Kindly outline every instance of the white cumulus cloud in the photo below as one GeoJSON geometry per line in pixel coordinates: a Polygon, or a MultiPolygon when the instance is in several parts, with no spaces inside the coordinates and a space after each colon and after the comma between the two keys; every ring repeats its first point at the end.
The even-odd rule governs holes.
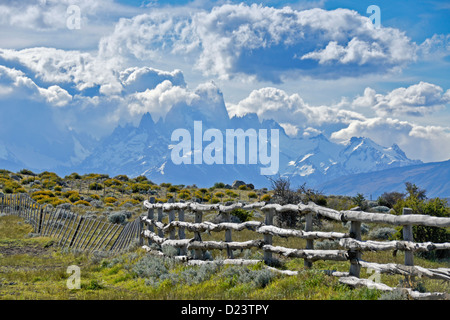
{"type": "Polygon", "coordinates": [[[410,62],[415,60],[417,47],[404,33],[397,29],[383,27],[378,29],[374,27],[368,18],[348,9],[338,9],[330,11],[321,9],[295,10],[289,7],[275,8],[261,5],[225,4],[208,10],[196,9],[190,13],[182,10],[171,13],[156,10],[152,13],[139,15],[130,19],[121,19],[112,34],[103,38],[99,46],[101,55],[106,56],[118,55],[147,61],[160,61],[170,55],[185,55],[185,59],[191,60],[200,71],[207,75],[227,79],[238,77],[243,75],[277,83],[287,76],[302,75],[318,78],[339,78],[343,76],[358,76],[369,73],[384,73],[401,67],[410,62]]]}
{"type": "Polygon", "coordinates": [[[363,95],[355,98],[351,105],[355,108],[372,108],[380,116],[423,116],[428,115],[436,111],[444,108],[450,101],[450,90],[444,91],[440,86],[425,82],[418,82],[420,83],[405,87],[397,88],[384,95],[379,93],[370,88],[366,88],[363,95]]]}

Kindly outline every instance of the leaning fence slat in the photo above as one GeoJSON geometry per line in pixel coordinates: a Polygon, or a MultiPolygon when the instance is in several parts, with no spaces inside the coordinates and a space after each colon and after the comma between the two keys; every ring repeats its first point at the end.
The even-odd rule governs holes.
{"type": "Polygon", "coordinates": [[[68,240],[69,240],[73,230],[75,233],[74,228],[77,223],[79,216],[77,215],[73,215],[75,216],[73,222],[72,226],[70,228],[69,232],[67,233],[67,237],[65,238],[63,244],[62,242],[62,247],[65,247],[66,244],[68,240]]]}
{"type": "MultiPolygon", "coordinates": [[[[127,224],[126,226],[122,226],[121,232],[119,234],[112,245],[111,248],[112,251],[116,251],[119,244],[122,240],[123,236],[127,229],[127,224]]],[[[149,241],[150,243],[150,240],[149,241]]]]}
{"type": "Polygon", "coordinates": [[[83,224],[80,229],[79,234],[79,235],[76,240],[72,247],[77,249],[85,237],[85,234],[92,220],[94,220],[95,219],[86,218],[83,220],[83,224]]]}
{"type": "Polygon", "coordinates": [[[56,237],[57,239],[60,238],[60,242],[58,243],[62,243],[61,242],[64,237],[68,227],[74,215],[70,214],[69,219],[67,219],[66,211],[64,208],[62,212],[60,212],[61,220],[64,221],[57,236],[56,237]]]}
{"type": "MultiPolygon", "coordinates": [[[[104,247],[105,249],[106,250],[111,242],[114,238],[118,231],[122,229],[123,228],[119,225],[118,224],[114,232],[109,239],[107,243],[106,243],[104,247]]],[[[111,247],[110,251],[112,249],[111,247]]]]}
{"type": "Polygon", "coordinates": [[[104,249],[104,247],[102,247],[103,244],[110,235],[114,230],[117,230],[117,226],[116,225],[112,225],[108,232],[106,233],[105,231],[105,235],[102,240],[98,246],[98,249],[104,249]]]}
{"type": "Polygon", "coordinates": [[[127,235],[132,224],[128,223],[123,227],[122,231],[119,236],[116,240],[113,246],[114,249],[115,247],[115,251],[120,251],[127,235]]]}
{"type": "Polygon", "coordinates": [[[75,230],[71,240],[68,246],[71,247],[73,247],[75,241],[81,226],[83,224],[84,218],[83,216],[80,216],[80,219],[75,230]]]}
{"type": "Polygon", "coordinates": [[[83,248],[83,250],[87,250],[85,249],[89,248],[89,245],[92,239],[96,233],[96,232],[98,228],[102,222],[103,221],[98,220],[98,222],[91,234],[88,241],[86,243],[83,248]]]}
{"type": "Polygon", "coordinates": [[[99,231],[95,234],[95,238],[92,241],[92,243],[89,250],[94,251],[96,250],[96,248],[98,245],[101,238],[104,234],[105,230],[105,225],[107,230],[110,225],[110,224],[106,222],[105,221],[99,231]]]}

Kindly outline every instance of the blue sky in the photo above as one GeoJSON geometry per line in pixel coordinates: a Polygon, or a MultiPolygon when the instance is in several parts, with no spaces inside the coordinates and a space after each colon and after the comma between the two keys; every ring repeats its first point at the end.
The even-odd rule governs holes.
{"type": "Polygon", "coordinates": [[[51,0],[34,0],[20,1],[4,0],[0,5],[0,108],[15,108],[18,122],[22,112],[50,115],[45,117],[63,129],[72,130],[98,138],[107,135],[118,125],[131,122],[136,124],[145,112],[150,112],[155,119],[162,118],[175,103],[191,104],[195,100],[196,88],[212,81],[221,93],[230,116],[256,113],[260,119],[276,119],[290,135],[301,137],[310,136],[312,132],[324,134],[330,139],[344,143],[353,136],[367,136],[383,146],[398,144],[410,158],[426,161],[442,161],[450,158],[450,42],[449,3],[440,1],[340,1],[322,0],[300,1],[197,1],[51,0]],[[367,8],[371,5],[379,6],[381,15],[381,27],[377,29],[369,23],[367,8]],[[67,10],[72,4],[80,9],[80,28],[68,28],[70,16],[67,10]]]}

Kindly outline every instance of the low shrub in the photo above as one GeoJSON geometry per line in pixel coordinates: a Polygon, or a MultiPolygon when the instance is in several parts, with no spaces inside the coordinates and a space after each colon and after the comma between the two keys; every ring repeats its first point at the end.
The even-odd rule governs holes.
{"type": "Polygon", "coordinates": [[[240,208],[236,208],[230,212],[232,216],[234,216],[238,218],[241,222],[245,222],[248,221],[253,218],[253,211],[248,211],[240,208]]]}
{"type": "Polygon", "coordinates": [[[109,215],[108,216],[108,221],[115,224],[122,224],[126,223],[126,220],[132,216],[132,213],[128,211],[122,210],[120,211],[113,212],[109,215]]]}
{"type": "Polygon", "coordinates": [[[119,200],[114,197],[106,197],[104,200],[105,203],[110,204],[116,203],[119,200]]]}
{"type": "Polygon", "coordinates": [[[396,234],[397,230],[393,228],[387,227],[383,227],[375,229],[371,231],[370,231],[368,235],[370,239],[383,240],[388,240],[392,239],[395,234],[396,234]]]}
{"type": "Polygon", "coordinates": [[[90,206],[92,205],[88,202],[84,200],[79,200],[75,202],[74,201],[74,205],[81,205],[86,206],[90,206]]]}

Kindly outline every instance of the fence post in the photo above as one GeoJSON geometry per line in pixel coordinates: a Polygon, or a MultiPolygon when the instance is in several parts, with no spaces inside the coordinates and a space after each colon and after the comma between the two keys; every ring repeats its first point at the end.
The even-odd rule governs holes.
{"type": "MultiPolygon", "coordinates": [[[[403,228],[403,240],[413,242],[413,232],[412,225],[404,225],[403,228]]],[[[413,266],[414,264],[414,258],[413,253],[414,252],[405,250],[404,256],[405,254],[404,261],[405,266],[413,266]]],[[[408,215],[412,214],[412,209],[410,208],[403,208],[402,213],[404,215],[408,215]]],[[[414,276],[410,276],[406,275],[405,278],[408,284],[412,284],[410,283],[415,280],[414,276]]]]}
{"type": "MultiPolygon", "coordinates": [[[[232,240],[232,231],[231,229],[227,229],[226,231],[225,229],[225,242],[231,242],[232,240]]],[[[229,211],[224,213],[226,223],[227,222],[230,222],[231,220],[229,211]]],[[[233,257],[233,253],[231,249],[229,248],[227,248],[227,252],[228,258],[232,259],[233,257]]]]}
{"type": "MultiPolygon", "coordinates": [[[[351,263],[349,272],[350,276],[358,277],[359,279],[361,266],[360,267],[359,261],[361,257],[361,252],[359,251],[350,250],[349,252],[350,256],[350,261],[351,263]]],[[[361,222],[359,221],[351,221],[350,234],[352,238],[357,240],[361,240],[361,222]]]]}
{"type": "MultiPolygon", "coordinates": [[[[171,208],[168,213],[168,222],[169,224],[175,220],[175,210],[172,208],[171,208]]],[[[169,235],[169,239],[175,239],[175,228],[172,228],[170,231],[169,235]]],[[[168,201],[168,203],[174,203],[174,199],[172,198],[171,197],[168,201]]]]}
{"type": "MultiPolygon", "coordinates": [[[[406,241],[413,241],[413,234],[412,225],[404,225],[403,228],[403,240],[406,241]]],[[[412,266],[414,265],[413,252],[411,251],[405,251],[405,265],[408,266],[412,266]]],[[[408,215],[412,214],[412,209],[408,208],[403,208],[403,210],[402,214],[404,215],[408,215]]]]}
{"type": "MultiPolygon", "coordinates": [[[[312,212],[307,212],[306,216],[305,227],[305,231],[308,232],[308,231],[312,231],[312,212]]],[[[306,242],[306,249],[310,249],[310,250],[314,249],[314,243],[312,239],[307,239],[306,242]]],[[[309,268],[313,267],[312,266],[312,262],[306,259],[304,261],[304,267],[309,268]]]]}
{"type": "MultiPolygon", "coordinates": [[[[203,214],[201,211],[195,210],[194,212],[195,216],[194,221],[196,223],[202,223],[202,218],[203,214]]],[[[203,259],[203,251],[199,249],[195,249],[194,251],[194,255],[195,259],[203,259]]],[[[200,232],[194,232],[194,237],[195,241],[202,241],[200,232]]]]}
{"type": "MultiPolygon", "coordinates": [[[[147,229],[151,232],[154,232],[153,219],[154,221],[154,210],[153,208],[149,208],[147,214],[147,219],[153,220],[152,221],[152,223],[148,223],[147,229]]],[[[149,202],[152,204],[156,203],[155,202],[155,197],[150,197],[149,202]]],[[[148,237],[147,242],[147,243],[149,247],[152,243],[151,239],[149,238],[148,237]]]]}
{"type": "MultiPolygon", "coordinates": [[[[163,215],[163,209],[164,208],[160,207],[158,208],[157,209],[157,221],[162,223],[163,215]]],[[[162,230],[158,228],[158,236],[162,238],[164,238],[164,234],[163,230],[162,230]]]]}
{"type": "MultiPolygon", "coordinates": [[[[184,209],[180,208],[178,210],[178,220],[184,222],[185,220],[185,218],[184,209]]],[[[178,230],[178,236],[180,240],[185,239],[185,229],[184,227],[180,227],[178,230]]],[[[180,255],[187,255],[186,248],[187,247],[181,247],[180,250],[180,255]]]]}
{"type": "MultiPolygon", "coordinates": [[[[269,210],[265,210],[265,225],[273,225],[273,220],[275,211],[273,210],[275,209],[267,209],[269,210]]],[[[267,264],[271,263],[272,257],[272,252],[266,251],[264,251],[264,260],[266,264],[267,264]]],[[[268,234],[264,234],[264,243],[267,245],[272,245],[272,235],[268,234]]]]}

